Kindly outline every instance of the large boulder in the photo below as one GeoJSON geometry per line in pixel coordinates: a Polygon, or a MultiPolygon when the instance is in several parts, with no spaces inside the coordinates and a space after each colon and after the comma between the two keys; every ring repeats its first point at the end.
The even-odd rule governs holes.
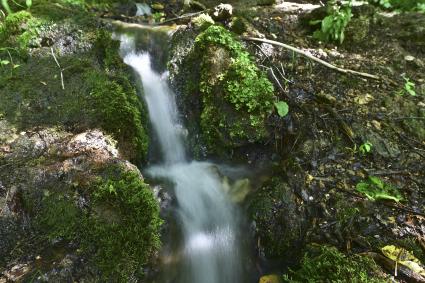
{"type": "Polygon", "coordinates": [[[28,130],[18,134],[10,124],[1,119],[1,131],[9,133],[0,144],[0,236],[0,270],[3,274],[3,279],[12,281],[19,280],[63,281],[76,280],[101,280],[105,278],[127,281],[131,278],[140,278],[143,273],[143,267],[154,258],[159,247],[159,206],[150,187],[145,184],[138,168],[123,159],[116,148],[116,142],[110,137],[97,130],[86,131],[77,135],[54,128],[28,130]]]}
{"type": "Polygon", "coordinates": [[[296,194],[295,189],[283,180],[279,178],[272,178],[248,198],[248,210],[251,218],[254,223],[259,252],[266,258],[271,259],[289,259],[293,261],[302,254],[302,250],[305,243],[306,228],[308,224],[306,207],[303,205],[303,200],[296,194]]]}
{"type": "MultiPolygon", "coordinates": [[[[274,88],[272,84],[251,59],[250,55],[232,33],[217,25],[212,25],[200,33],[186,29],[175,32],[172,43],[170,69],[172,83],[177,91],[181,94],[183,109],[189,122],[189,131],[198,129],[201,133],[201,143],[206,145],[208,153],[220,155],[231,152],[235,149],[266,141],[270,134],[267,127],[267,119],[273,110],[274,88]],[[192,127],[189,121],[200,121],[198,125],[192,127]]],[[[197,136],[195,131],[191,136],[197,136]]]]}

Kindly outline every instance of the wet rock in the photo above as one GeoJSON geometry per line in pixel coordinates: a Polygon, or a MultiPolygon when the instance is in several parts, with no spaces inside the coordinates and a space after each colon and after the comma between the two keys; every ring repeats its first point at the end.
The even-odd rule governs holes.
{"type": "Polygon", "coordinates": [[[373,130],[375,129],[366,128],[362,125],[356,123],[352,125],[354,132],[360,136],[363,142],[370,142],[373,147],[373,152],[385,158],[394,158],[398,157],[401,153],[401,151],[397,143],[390,139],[385,136],[385,132],[381,131],[373,130]]]}
{"type": "Polygon", "coordinates": [[[393,113],[392,115],[396,117],[404,117],[397,122],[402,126],[402,130],[406,130],[406,133],[401,132],[401,135],[411,135],[415,137],[420,141],[425,140],[425,108],[420,106],[422,105],[411,100],[405,98],[401,96],[396,96],[394,97],[389,97],[385,99],[385,105],[388,109],[392,109],[393,113]],[[410,117],[417,117],[420,119],[414,118],[410,117]]]}
{"type": "Polygon", "coordinates": [[[259,281],[259,283],[280,283],[282,282],[279,276],[280,275],[271,274],[273,275],[266,275],[261,277],[259,281]]]}
{"type": "Polygon", "coordinates": [[[151,8],[154,10],[160,11],[165,9],[163,8],[165,8],[163,4],[159,3],[155,3],[151,5],[151,8]]]}
{"type": "Polygon", "coordinates": [[[300,204],[300,200],[291,187],[281,179],[273,178],[271,181],[262,186],[262,188],[252,194],[247,201],[251,218],[256,222],[256,234],[257,242],[261,244],[257,248],[264,252],[265,257],[272,259],[280,258],[281,259],[293,259],[300,256],[306,231],[304,228],[307,220],[305,207],[300,204]]]}
{"type": "Polygon", "coordinates": [[[174,201],[173,196],[169,193],[163,188],[162,187],[157,185],[153,189],[154,194],[158,201],[160,205],[161,212],[161,216],[165,216],[168,213],[172,203],[174,201]]]}
{"type": "Polygon", "coordinates": [[[397,31],[394,35],[399,39],[403,46],[409,50],[413,50],[415,51],[425,47],[425,17],[419,13],[408,14],[400,14],[393,17],[385,20],[393,31],[397,31]],[[401,25],[404,28],[400,29],[401,25]]]}
{"type": "Polygon", "coordinates": [[[250,193],[251,189],[250,182],[248,178],[236,180],[232,183],[230,183],[228,178],[227,177],[223,177],[222,185],[224,190],[229,196],[232,202],[239,203],[243,202],[247,195],[250,193]]]}
{"type": "Polygon", "coordinates": [[[224,22],[230,20],[233,14],[233,9],[232,5],[228,4],[220,4],[214,8],[211,15],[212,17],[215,21],[224,22]]]}
{"type": "Polygon", "coordinates": [[[352,19],[345,32],[346,34],[346,45],[355,44],[359,44],[363,42],[368,36],[370,27],[370,23],[369,18],[362,16],[360,16],[360,17],[352,19]]]}
{"type": "Polygon", "coordinates": [[[15,265],[10,269],[4,272],[3,274],[6,279],[7,282],[20,282],[23,278],[30,270],[30,268],[28,264],[19,264],[15,265]]]}
{"type": "MultiPolygon", "coordinates": [[[[5,164],[0,171],[0,267],[5,269],[4,276],[11,282],[29,279],[39,282],[67,282],[73,280],[100,278],[100,269],[92,255],[110,246],[102,244],[102,235],[97,233],[95,242],[85,226],[92,220],[91,229],[112,223],[119,224],[125,221],[125,216],[112,203],[99,201],[93,192],[105,185],[101,182],[110,182],[109,188],[127,186],[121,190],[131,190],[131,186],[138,186],[141,190],[146,190],[147,196],[144,209],[152,209],[152,220],[159,216],[153,195],[149,198],[149,189],[143,182],[141,173],[135,166],[120,158],[120,154],[115,146],[116,142],[99,130],[91,130],[76,135],[53,128],[46,128],[21,132],[15,139],[0,143],[2,147],[8,146],[9,150],[0,156],[0,161],[5,164]],[[38,254],[52,254],[54,260],[49,256],[38,254]],[[123,178],[115,182],[115,178],[123,178]],[[93,254],[88,254],[89,249],[93,254]]],[[[10,135],[15,136],[14,131],[11,127],[10,135]]]]}

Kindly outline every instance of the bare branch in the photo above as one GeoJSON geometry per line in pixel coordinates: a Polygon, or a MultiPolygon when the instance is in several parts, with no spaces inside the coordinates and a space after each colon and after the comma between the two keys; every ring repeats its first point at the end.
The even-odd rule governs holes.
{"type": "Polygon", "coordinates": [[[282,47],[289,50],[302,55],[308,58],[329,68],[342,73],[347,74],[351,74],[371,79],[377,80],[381,80],[382,78],[378,76],[362,72],[360,72],[348,69],[344,69],[331,64],[308,53],[302,50],[292,46],[279,42],[271,40],[251,37],[242,36],[241,38],[248,41],[252,41],[266,43],[282,47]]]}
{"type": "Polygon", "coordinates": [[[55,55],[52,47],[49,49],[51,49],[51,53],[57,66],[58,66],[60,70],[61,84],[63,91],[65,88],[64,83],[63,70],[58,61],[55,55]]]}

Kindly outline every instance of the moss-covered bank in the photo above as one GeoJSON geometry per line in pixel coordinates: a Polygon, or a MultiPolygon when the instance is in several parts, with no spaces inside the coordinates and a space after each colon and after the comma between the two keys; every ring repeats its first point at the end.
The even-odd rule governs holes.
{"type": "MultiPolygon", "coordinates": [[[[143,274],[143,268],[152,258],[159,248],[160,244],[158,231],[161,223],[159,216],[159,208],[151,190],[135,171],[127,171],[123,167],[112,165],[101,170],[98,177],[87,187],[78,186],[57,192],[48,189],[41,199],[38,207],[31,207],[29,213],[35,216],[35,225],[38,235],[52,241],[59,239],[76,243],[80,246],[82,254],[86,256],[101,272],[101,276],[110,280],[127,281],[132,277],[141,278],[143,274]],[[90,203],[90,207],[79,207],[78,202],[73,195],[76,191],[84,191],[84,195],[90,203]]],[[[23,200],[31,206],[34,195],[28,194],[23,200]]]]}
{"type": "Polygon", "coordinates": [[[284,276],[284,282],[355,282],[359,283],[363,282],[374,283],[381,283],[388,282],[389,278],[385,277],[380,269],[373,260],[364,256],[354,255],[348,256],[343,254],[334,247],[326,246],[319,246],[311,245],[308,252],[304,256],[300,266],[296,271],[292,271],[284,276]]]}
{"type": "MultiPolygon", "coordinates": [[[[123,155],[134,161],[142,161],[147,154],[148,138],[146,133],[147,125],[144,107],[137,96],[135,88],[128,77],[131,73],[118,56],[119,42],[111,39],[111,33],[105,30],[105,26],[93,19],[87,11],[75,9],[68,16],[54,22],[42,14],[50,12],[40,8],[50,9],[56,6],[45,3],[44,7],[39,4],[33,12],[21,11],[7,16],[4,23],[0,25],[0,59],[10,62],[0,68],[0,111],[7,120],[15,124],[21,131],[36,126],[62,126],[69,130],[76,132],[91,128],[100,127],[114,136],[123,155]],[[60,66],[55,63],[55,56],[60,66]]],[[[61,6],[65,10],[70,8],[61,6]]]]}
{"type": "Polygon", "coordinates": [[[14,264],[23,263],[29,267],[22,276],[28,279],[33,279],[41,275],[48,280],[62,282],[74,277],[74,280],[110,280],[114,282],[127,282],[134,279],[140,280],[144,274],[144,268],[154,260],[160,245],[159,230],[162,221],[159,217],[159,206],[150,187],[145,183],[138,169],[133,165],[119,158],[114,141],[97,130],[85,132],[77,135],[50,128],[38,131],[25,132],[18,135],[10,125],[2,120],[0,128],[8,136],[7,141],[1,141],[1,147],[9,150],[0,150],[1,182],[0,200],[3,205],[0,220],[0,235],[2,235],[2,248],[0,252],[0,272],[12,268],[14,264]],[[75,259],[62,266],[60,262],[67,262],[68,255],[75,259]],[[50,259],[53,253],[55,260],[50,259]],[[62,270],[59,274],[54,270],[62,270]]]}

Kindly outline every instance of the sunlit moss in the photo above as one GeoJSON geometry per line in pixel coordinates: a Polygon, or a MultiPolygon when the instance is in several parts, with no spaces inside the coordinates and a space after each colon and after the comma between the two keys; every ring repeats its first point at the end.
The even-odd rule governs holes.
{"type": "Polygon", "coordinates": [[[195,50],[199,54],[204,54],[201,65],[200,90],[202,94],[203,110],[201,116],[201,125],[205,139],[210,148],[215,148],[224,141],[227,145],[237,146],[241,144],[257,142],[265,138],[268,134],[265,124],[266,119],[273,109],[274,89],[272,84],[251,59],[250,55],[232,33],[220,26],[214,25],[208,28],[196,38],[195,50]],[[218,66],[220,73],[216,74],[217,70],[212,70],[211,64],[217,64],[217,62],[210,62],[212,58],[206,58],[214,48],[222,48],[230,58],[222,59],[229,63],[218,66]],[[217,89],[225,93],[217,93],[217,89]]]}
{"type": "Polygon", "coordinates": [[[348,256],[338,251],[335,247],[325,246],[311,246],[309,252],[305,254],[305,255],[298,270],[291,272],[284,277],[284,282],[348,282],[381,283],[388,282],[388,279],[381,277],[378,266],[376,264],[372,259],[362,256],[356,255],[348,256]]]}
{"type": "MultiPolygon", "coordinates": [[[[84,190],[90,204],[90,210],[86,207],[79,207],[72,191],[77,188],[69,188],[59,193],[51,192],[43,197],[40,209],[36,218],[35,226],[41,235],[50,240],[60,239],[78,244],[84,255],[100,270],[103,277],[113,281],[128,281],[130,277],[142,278],[143,274],[142,269],[158,250],[160,246],[159,229],[162,222],[159,217],[159,206],[149,186],[145,184],[139,175],[133,171],[128,171],[118,166],[111,166],[102,173],[105,177],[97,180],[87,187],[81,187],[80,190],[84,190]]],[[[32,202],[31,197],[28,202],[32,202]]]]}

